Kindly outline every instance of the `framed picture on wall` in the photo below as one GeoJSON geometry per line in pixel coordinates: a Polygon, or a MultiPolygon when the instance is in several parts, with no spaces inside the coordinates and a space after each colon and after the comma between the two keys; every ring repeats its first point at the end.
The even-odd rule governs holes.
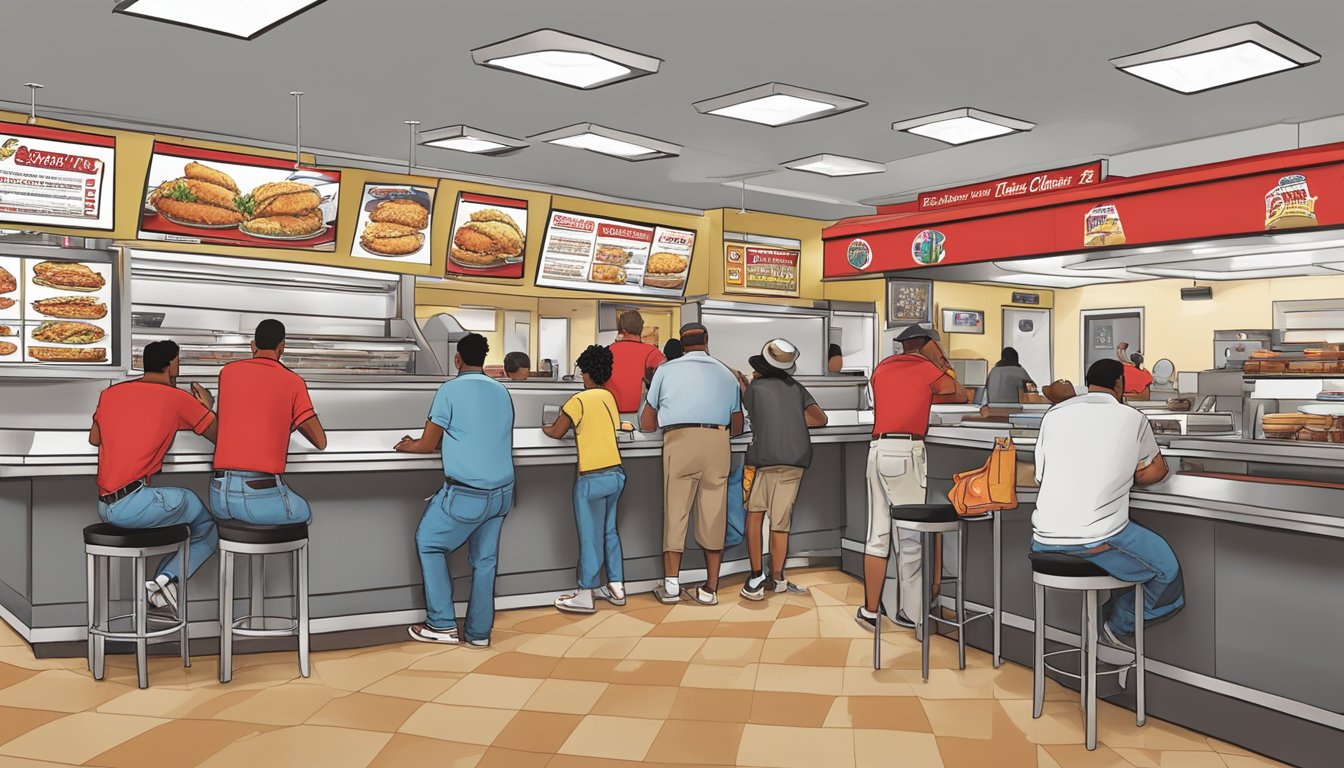
{"type": "Polygon", "coordinates": [[[941,312],[942,333],[985,334],[985,317],[983,311],[975,310],[953,309],[943,308],[941,312]]]}
{"type": "Polygon", "coordinates": [[[913,279],[892,279],[887,281],[887,326],[893,328],[918,323],[930,324],[933,320],[933,281],[913,279]]]}

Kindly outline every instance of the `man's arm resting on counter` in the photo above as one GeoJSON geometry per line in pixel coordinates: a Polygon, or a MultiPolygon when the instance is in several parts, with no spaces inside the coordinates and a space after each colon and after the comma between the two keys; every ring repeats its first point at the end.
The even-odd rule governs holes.
{"type": "Polygon", "coordinates": [[[653,432],[658,429],[657,410],[646,402],[641,410],[639,427],[642,432],[653,432]]]}
{"type": "Polygon", "coordinates": [[[422,436],[417,439],[406,435],[393,449],[398,452],[421,453],[425,454],[432,453],[437,450],[441,442],[444,432],[442,427],[432,421],[427,421],[422,436]]]}
{"type": "Polygon", "coordinates": [[[827,425],[828,421],[828,417],[819,405],[813,404],[808,407],[804,412],[805,422],[808,427],[823,427],[827,425]]]}
{"type": "Polygon", "coordinates": [[[554,439],[563,439],[572,427],[572,421],[569,415],[562,412],[557,418],[555,422],[550,425],[542,427],[544,434],[554,439]]]}
{"type": "Polygon", "coordinates": [[[313,416],[298,425],[297,430],[302,435],[319,451],[325,450],[327,446],[327,438],[324,429],[317,416],[313,416]]]}
{"type": "Polygon", "coordinates": [[[1163,456],[1159,453],[1148,463],[1138,468],[1134,475],[1136,486],[1149,486],[1160,482],[1168,476],[1168,467],[1163,456]]]}

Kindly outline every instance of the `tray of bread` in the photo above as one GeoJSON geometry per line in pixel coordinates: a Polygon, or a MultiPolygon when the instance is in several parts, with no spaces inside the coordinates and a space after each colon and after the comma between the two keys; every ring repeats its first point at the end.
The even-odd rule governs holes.
{"type": "Polygon", "coordinates": [[[1292,440],[1310,442],[1323,442],[1340,443],[1344,442],[1344,417],[1322,414],[1300,413],[1281,413],[1279,414],[1265,414],[1262,418],[1262,429],[1266,439],[1292,440]]]}

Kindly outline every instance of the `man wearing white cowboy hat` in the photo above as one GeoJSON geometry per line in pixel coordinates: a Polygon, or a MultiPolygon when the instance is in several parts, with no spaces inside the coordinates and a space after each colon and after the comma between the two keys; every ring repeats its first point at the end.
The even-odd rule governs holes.
{"type": "Polygon", "coordinates": [[[808,428],[827,425],[827,416],[807,390],[792,377],[800,354],[795,345],[784,339],[774,339],[763,346],[761,354],[748,359],[755,373],[742,401],[751,420],[753,438],[747,452],[746,465],[755,469],[747,501],[746,537],[752,571],[740,594],[750,600],[763,600],[767,591],[801,593],[807,591],[788,582],[783,575],[794,504],[804,472],[811,462],[812,446],[808,428]],[[768,578],[763,569],[762,542],[764,517],[768,511],[771,528],[771,573],[768,578]]]}

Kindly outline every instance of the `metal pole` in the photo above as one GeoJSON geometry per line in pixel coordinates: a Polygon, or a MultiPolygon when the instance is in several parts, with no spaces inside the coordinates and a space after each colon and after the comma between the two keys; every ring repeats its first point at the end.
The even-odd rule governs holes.
{"type": "Polygon", "coordinates": [[[403,122],[408,126],[408,174],[414,170],[416,163],[415,149],[416,145],[415,139],[416,131],[416,127],[422,123],[417,120],[408,120],[403,122]]]}
{"type": "Polygon", "coordinates": [[[26,123],[32,125],[37,124],[38,120],[36,114],[36,95],[38,90],[44,88],[44,85],[36,83],[25,83],[24,86],[30,89],[30,113],[26,123]]]}
{"type": "Polygon", "coordinates": [[[295,98],[296,108],[296,127],[295,150],[295,169],[301,168],[301,98],[305,93],[301,91],[293,91],[288,94],[295,98]]]}

